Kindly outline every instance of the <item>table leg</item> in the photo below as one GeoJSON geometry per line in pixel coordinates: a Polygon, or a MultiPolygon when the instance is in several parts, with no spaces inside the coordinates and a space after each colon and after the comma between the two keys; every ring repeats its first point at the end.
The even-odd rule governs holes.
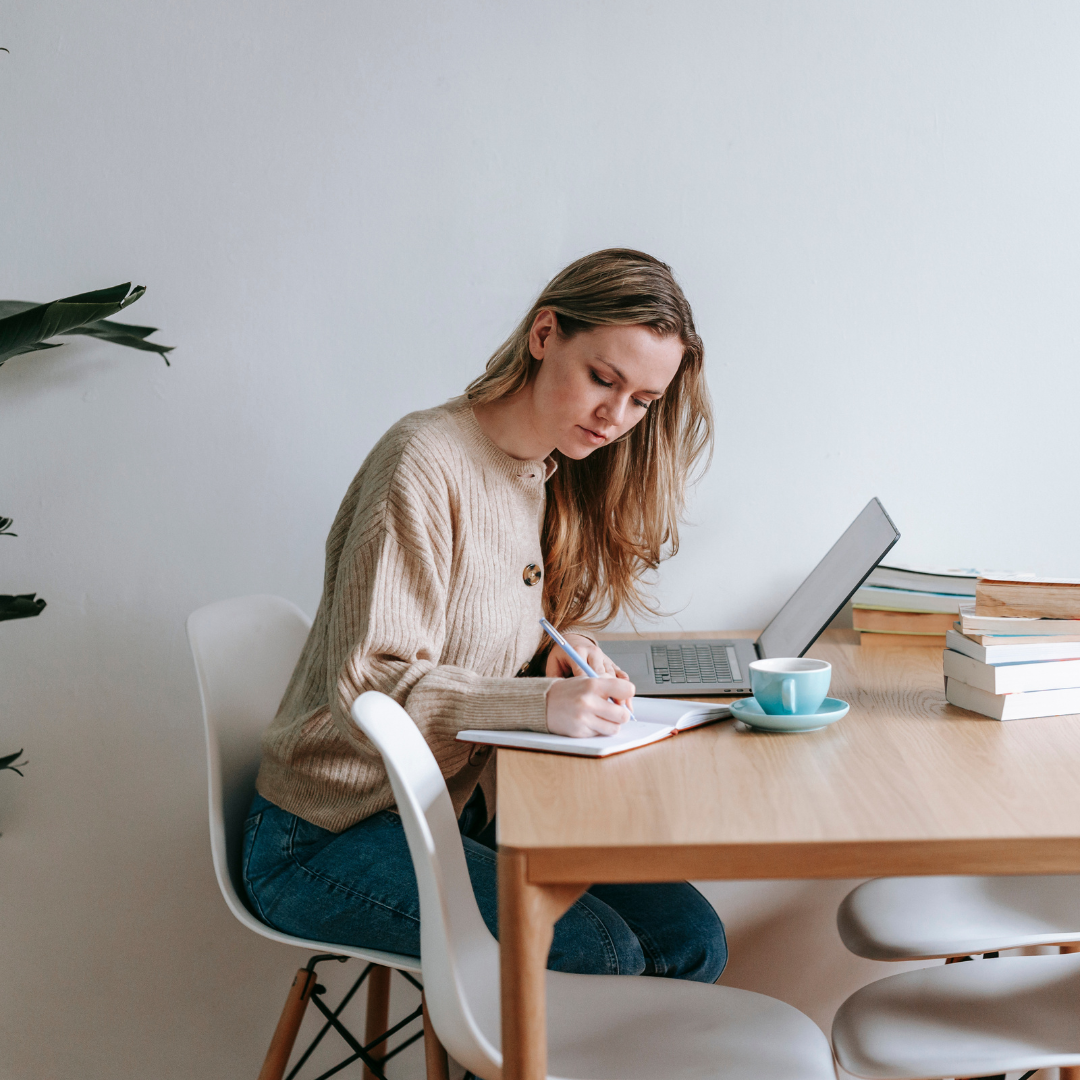
{"type": "MultiPolygon", "coordinates": [[[[368,976],[368,991],[365,1015],[365,1029],[364,1044],[373,1057],[377,1058],[388,1049],[386,1041],[372,1046],[373,1040],[388,1029],[389,1005],[391,982],[391,969],[373,964],[368,976]]],[[[363,1080],[376,1080],[375,1074],[365,1065],[363,1072],[363,1080]]]]}
{"type": "Polygon", "coordinates": [[[555,922],[589,886],[585,885],[536,885],[527,880],[527,855],[518,851],[501,849],[499,853],[499,919],[503,1080],[545,1080],[547,1071],[545,972],[555,922]]]}

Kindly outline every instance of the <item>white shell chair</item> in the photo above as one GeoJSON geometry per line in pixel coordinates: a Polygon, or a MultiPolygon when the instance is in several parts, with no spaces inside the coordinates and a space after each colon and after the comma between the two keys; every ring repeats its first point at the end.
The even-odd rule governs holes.
{"type": "Polygon", "coordinates": [[[936,966],[894,975],[865,986],[846,1000],[835,1016],[832,1036],[837,1062],[851,1074],[872,1080],[939,1080],[944,1077],[984,1077],[1017,1071],[1080,1065],[1080,955],[1043,955],[936,966]]]}
{"type": "MultiPolygon", "coordinates": [[[[548,971],[548,1054],[550,1077],[624,1080],[691,1077],[721,1080],[834,1080],[835,1072],[828,1042],[814,1023],[797,1009],[763,995],[721,986],[649,977],[572,975],[548,971]]],[[[404,710],[387,696],[369,691],[358,698],[351,713],[355,721],[382,754],[402,818],[418,882],[421,913],[421,947],[426,1006],[435,1031],[453,1058],[484,1080],[502,1080],[499,947],[485,925],[474,898],[452,805],[442,774],[424,738],[404,710]]]]}
{"type": "Polygon", "coordinates": [[[883,878],[865,882],[850,893],[840,905],[837,916],[838,931],[847,949],[858,955],[876,960],[895,961],[972,955],[1025,946],[1080,942],[1080,876],[965,877],[949,876],[883,878]]]}
{"type": "MultiPolygon", "coordinates": [[[[200,690],[207,742],[210,834],[213,862],[219,888],[232,914],[248,929],[273,941],[317,951],[325,957],[353,957],[374,965],[369,978],[366,1044],[385,1029],[389,989],[389,968],[419,976],[420,962],[416,957],[308,940],[277,931],[256,918],[247,906],[241,870],[243,827],[255,789],[262,734],[274,716],[310,630],[310,621],[300,609],[282,597],[255,595],[211,603],[189,615],[187,630],[200,690]]],[[[307,1005],[317,987],[313,962],[297,973],[260,1076],[260,1080],[281,1080],[307,1005]]]]}
{"type": "MultiPolygon", "coordinates": [[[[998,958],[908,972],[876,982],[852,995],[835,1016],[833,1031],[834,1048],[842,1067],[858,1076],[888,1078],[998,1075],[1016,1069],[1062,1067],[1062,1080],[1080,1076],[1080,1039],[1075,1035],[1077,1009],[1080,1004],[1080,956],[998,958]]],[[[851,892],[838,908],[837,926],[845,946],[856,955],[883,961],[970,957],[1025,946],[1062,945],[1062,952],[1072,952],[1080,938],[1080,877],[1072,876],[942,876],[885,878],[868,881],[851,892]]]]}

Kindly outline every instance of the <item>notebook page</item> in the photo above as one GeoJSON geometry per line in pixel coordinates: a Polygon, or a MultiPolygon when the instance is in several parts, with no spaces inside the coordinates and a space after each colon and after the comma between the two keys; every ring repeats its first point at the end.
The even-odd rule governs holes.
{"type": "Polygon", "coordinates": [[[496,731],[472,729],[459,732],[456,738],[461,741],[512,748],[537,750],[593,757],[601,757],[628,750],[660,740],[672,733],[672,724],[648,723],[639,720],[626,722],[615,735],[574,738],[547,733],[527,731],[496,731]]]}
{"type": "Polygon", "coordinates": [[[632,704],[635,716],[640,721],[664,724],[683,730],[717,719],[724,718],[730,715],[729,704],[717,702],[698,702],[667,698],[646,697],[635,697],[632,704]]]}

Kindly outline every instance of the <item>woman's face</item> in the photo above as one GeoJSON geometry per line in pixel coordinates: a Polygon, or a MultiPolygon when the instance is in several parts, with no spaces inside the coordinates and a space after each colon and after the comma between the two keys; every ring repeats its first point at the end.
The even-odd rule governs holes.
{"type": "Polygon", "coordinates": [[[583,459],[600,447],[612,442],[641,421],[677,373],[685,347],[676,335],[661,337],[649,327],[637,325],[597,327],[566,338],[558,332],[555,313],[543,309],[536,316],[529,338],[531,354],[541,362],[533,381],[532,394],[535,407],[535,425],[546,441],[570,459],[583,459]]]}

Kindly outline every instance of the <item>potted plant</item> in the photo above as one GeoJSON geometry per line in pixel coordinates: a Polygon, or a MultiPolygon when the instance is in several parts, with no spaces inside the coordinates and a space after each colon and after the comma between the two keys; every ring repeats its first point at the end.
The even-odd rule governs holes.
{"type": "MultiPolygon", "coordinates": [[[[43,304],[14,300],[0,301],[0,366],[14,356],[58,347],[62,343],[49,340],[55,337],[85,335],[128,347],[156,353],[169,364],[167,353],[173,348],[146,340],[157,328],[115,322],[108,318],[138,300],[145,292],[145,287],[126,283],[111,288],[80,294],[43,304]]],[[[33,593],[23,594],[0,594],[0,621],[35,617],[45,608],[47,602],[33,593]]],[[[0,757],[0,771],[11,770],[21,775],[20,752],[0,757]]],[[[0,536],[16,536],[11,530],[13,519],[0,516],[0,536]]]]}

